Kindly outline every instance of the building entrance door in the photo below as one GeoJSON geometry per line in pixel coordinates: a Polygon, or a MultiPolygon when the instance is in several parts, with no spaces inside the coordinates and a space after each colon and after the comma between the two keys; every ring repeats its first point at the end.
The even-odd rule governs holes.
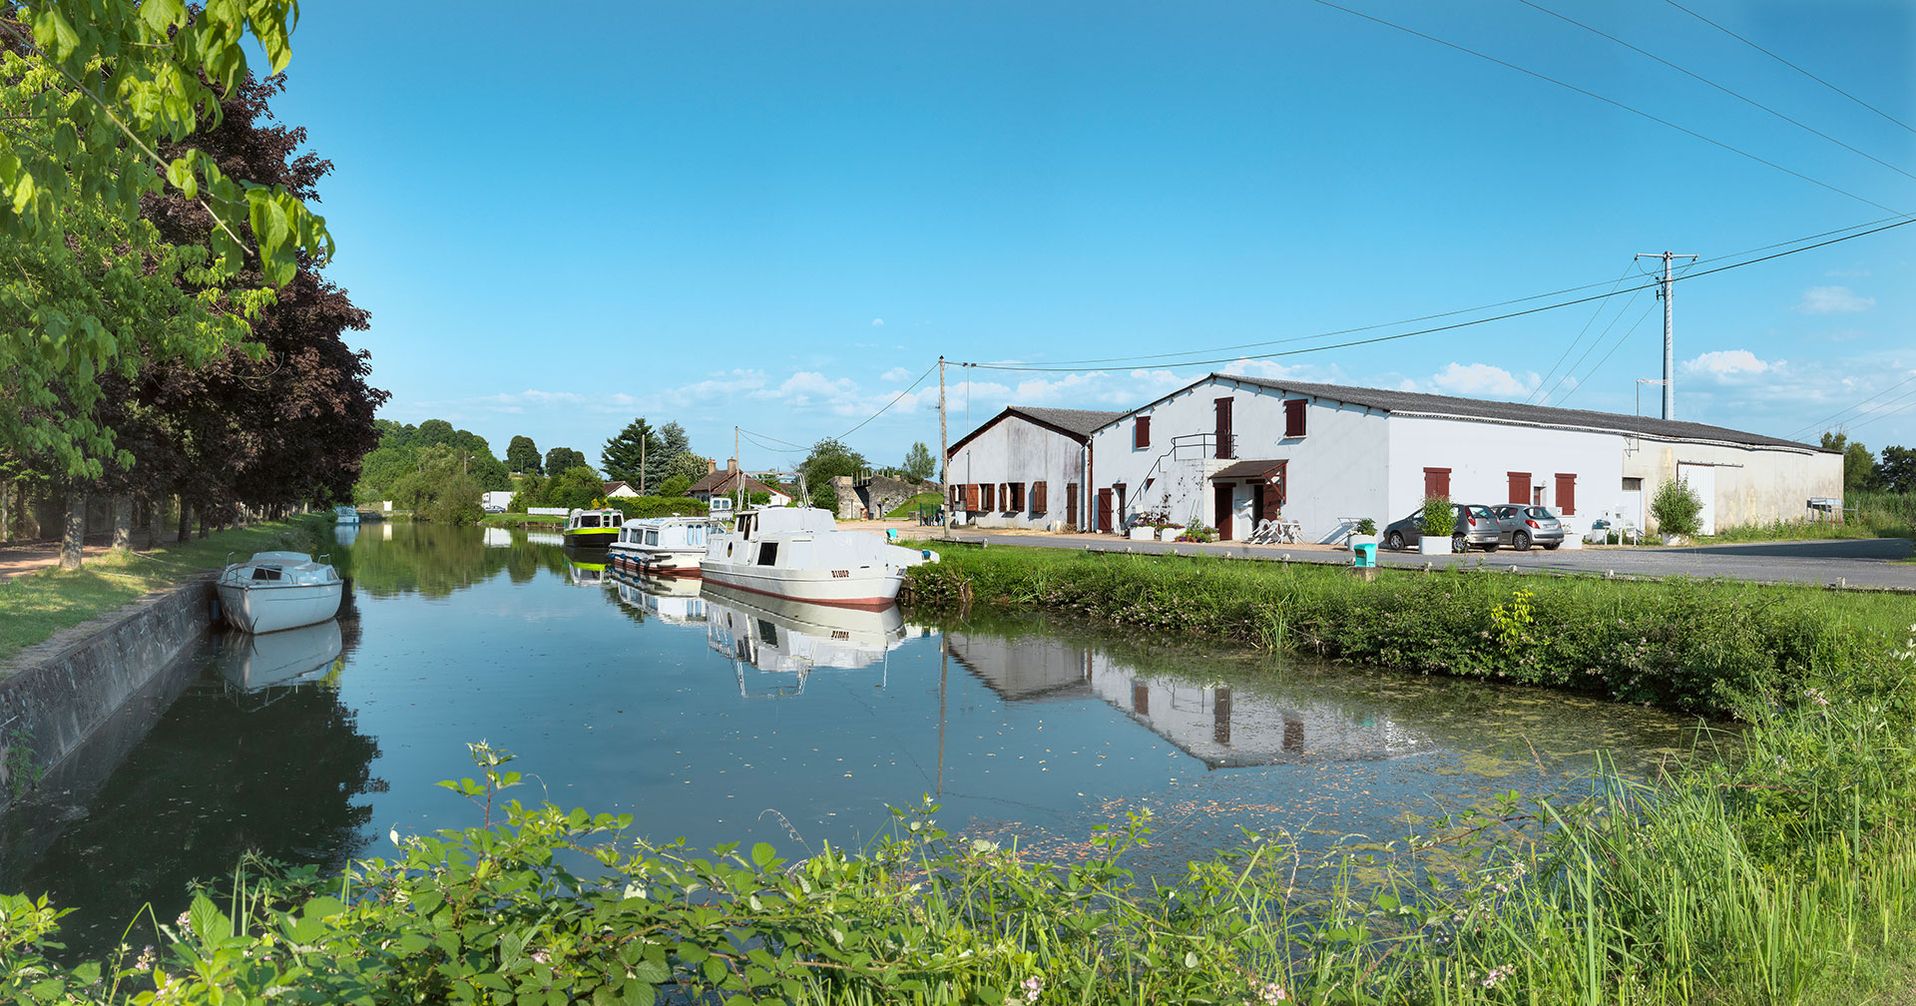
{"type": "Polygon", "coordinates": [[[1097,529],[1101,532],[1109,533],[1113,530],[1112,493],[1109,488],[1102,488],[1097,491],[1097,529]]]}
{"type": "Polygon", "coordinates": [[[1220,540],[1225,541],[1233,540],[1232,533],[1235,485],[1231,483],[1219,483],[1214,486],[1214,506],[1216,523],[1220,540]]]}

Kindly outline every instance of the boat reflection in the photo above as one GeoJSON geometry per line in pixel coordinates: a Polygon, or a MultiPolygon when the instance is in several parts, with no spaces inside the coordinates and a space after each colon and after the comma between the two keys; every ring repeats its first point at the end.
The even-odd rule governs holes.
{"type": "Polygon", "coordinates": [[[619,601],[626,606],[670,624],[683,625],[703,623],[707,620],[706,602],[700,595],[700,580],[681,577],[660,577],[622,572],[613,568],[610,573],[619,601]]]}
{"type": "Polygon", "coordinates": [[[345,648],[340,621],[336,618],[317,624],[265,634],[229,633],[222,637],[216,664],[221,679],[229,689],[248,696],[265,696],[270,702],[279,691],[310,683],[324,677],[334,669],[345,648]]]}
{"type": "Polygon", "coordinates": [[[575,586],[594,587],[601,585],[606,575],[606,568],[603,550],[584,550],[578,551],[568,548],[565,555],[566,575],[568,583],[575,586]]]}
{"type": "Polygon", "coordinates": [[[340,545],[349,547],[354,544],[358,537],[360,529],[360,524],[356,523],[340,523],[334,525],[333,534],[336,542],[340,545]]]}
{"type": "Polygon", "coordinates": [[[902,614],[896,606],[876,611],[843,608],[733,591],[707,583],[703,588],[709,648],[733,661],[742,697],[770,697],[802,694],[806,680],[816,667],[856,669],[887,664],[889,653],[908,637],[902,614]],[[747,667],[777,677],[770,690],[754,691],[748,682],[747,667]]]}
{"type": "Polygon", "coordinates": [[[1306,686],[1291,688],[1280,678],[1253,689],[1239,689],[1226,682],[1201,683],[1184,676],[1150,673],[1091,647],[1056,637],[1010,637],[958,632],[947,634],[951,657],[1008,702],[1096,696],[1211,769],[1322,760],[1347,761],[1390,758],[1432,749],[1436,743],[1427,732],[1406,725],[1384,704],[1352,695],[1329,697],[1306,686]]]}

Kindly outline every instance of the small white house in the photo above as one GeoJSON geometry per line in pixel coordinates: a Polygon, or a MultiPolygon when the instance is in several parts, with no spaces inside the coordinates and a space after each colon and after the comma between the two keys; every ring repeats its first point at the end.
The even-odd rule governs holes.
{"type": "Polygon", "coordinates": [[[952,444],[947,453],[948,509],[965,522],[983,527],[1086,528],[1089,518],[1086,488],[1086,441],[1091,431],[1116,419],[1121,413],[1100,411],[1011,406],[952,444]]]}
{"type": "Polygon", "coordinates": [[[625,481],[607,481],[602,483],[603,487],[603,497],[607,499],[622,498],[635,498],[642,495],[625,481]]]}
{"type": "Polygon", "coordinates": [[[708,473],[690,486],[685,495],[709,504],[714,497],[729,497],[742,490],[749,497],[764,493],[769,499],[769,506],[786,507],[793,501],[793,496],[772,485],[765,484],[740,470],[736,459],[729,459],[725,470],[717,469],[715,461],[708,459],[708,473]]]}
{"type": "Polygon", "coordinates": [[[1142,517],[1213,526],[1224,539],[1241,538],[1262,519],[1280,517],[1300,522],[1306,540],[1336,541],[1355,519],[1370,517],[1381,527],[1416,510],[1426,495],[1444,495],[1460,503],[1535,503],[1557,509],[1573,530],[1587,528],[1593,516],[1622,517],[1644,528],[1648,502],[1664,480],[1683,477],[1703,498],[1708,534],[1720,526],[1813,516],[1809,500],[1842,496],[1842,456],[1813,446],[1699,423],[1377,389],[1212,374],[1094,429],[1089,440],[1089,484],[1094,486],[1091,527],[1117,531],[1142,517]]]}

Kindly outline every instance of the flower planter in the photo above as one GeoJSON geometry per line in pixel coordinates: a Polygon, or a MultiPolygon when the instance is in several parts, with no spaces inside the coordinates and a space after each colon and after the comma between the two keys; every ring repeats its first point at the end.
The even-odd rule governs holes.
{"type": "Polygon", "coordinates": [[[1159,530],[1159,540],[1166,542],[1173,542],[1183,533],[1183,529],[1176,527],[1166,527],[1159,530]]]}
{"type": "Polygon", "coordinates": [[[1156,529],[1146,526],[1132,527],[1129,532],[1129,540],[1140,541],[1150,541],[1157,540],[1156,529]]]}
{"type": "Polygon", "coordinates": [[[1452,553],[1452,538],[1448,536],[1437,536],[1421,535],[1418,541],[1418,555],[1447,555],[1452,553]]]}

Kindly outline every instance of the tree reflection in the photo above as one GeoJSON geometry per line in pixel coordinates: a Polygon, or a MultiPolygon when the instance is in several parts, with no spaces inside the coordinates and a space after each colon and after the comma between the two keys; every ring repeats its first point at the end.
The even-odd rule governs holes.
{"type": "Polygon", "coordinates": [[[416,593],[432,598],[442,598],[490,579],[506,569],[530,569],[540,561],[537,553],[544,550],[527,542],[523,534],[515,532],[508,547],[487,547],[479,529],[412,523],[393,525],[393,536],[361,534],[349,548],[341,548],[333,559],[342,576],[352,580],[356,589],[377,597],[416,593]]]}

